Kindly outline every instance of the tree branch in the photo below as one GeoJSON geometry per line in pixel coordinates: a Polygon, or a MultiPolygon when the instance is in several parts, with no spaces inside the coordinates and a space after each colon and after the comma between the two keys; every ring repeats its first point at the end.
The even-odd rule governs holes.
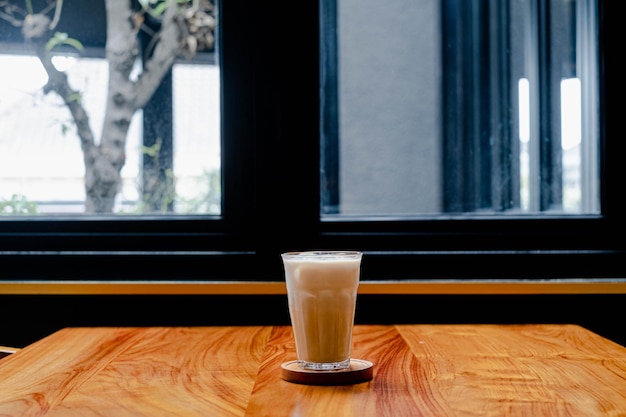
{"type": "Polygon", "coordinates": [[[63,0],[57,0],[56,3],[55,11],[54,16],[50,24],[50,30],[54,30],[60,19],[62,9],[63,5],[63,0]]]}
{"type": "Polygon", "coordinates": [[[139,107],[143,107],[152,96],[164,77],[172,67],[177,57],[181,54],[182,50],[180,26],[182,24],[177,4],[175,0],[168,0],[168,6],[163,16],[162,24],[154,50],[150,58],[145,62],[143,71],[137,82],[137,103],[139,107]]]}
{"type": "Polygon", "coordinates": [[[139,47],[132,18],[132,13],[129,0],[105,0],[107,15],[107,32],[106,55],[109,64],[110,76],[116,76],[115,82],[124,85],[131,83],[129,79],[132,70],[136,60],[139,55],[139,47]]]}
{"type": "Polygon", "coordinates": [[[48,75],[48,81],[44,88],[44,94],[53,91],[60,96],[71,113],[77,129],[77,133],[80,139],[81,147],[85,154],[89,153],[95,144],[94,134],[90,126],[89,117],[81,101],[81,96],[79,92],[72,89],[64,72],[58,71],[52,62],[51,57],[45,47],[45,43],[38,39],[37,55],[48,75]]]}

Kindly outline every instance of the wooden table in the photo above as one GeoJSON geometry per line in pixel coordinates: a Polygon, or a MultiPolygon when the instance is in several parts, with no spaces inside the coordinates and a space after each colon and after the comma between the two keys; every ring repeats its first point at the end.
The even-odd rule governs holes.
{"type": "Polygon", "coordinates": [[[354,385],[334,386],[315,386],[295,384],[281,379],[281,364],[296,358],[290,326],[225,327],[76,328],[63,329],[5,358],[0,361],[0,416],[115,416],[273,416],[333,416],[526,416],[530,417],[551,416],[626,416],[626,348],[576,325],[357,325],[354,330],[353,357],[374,362],[374,378],[370,381],[354,385]]]}

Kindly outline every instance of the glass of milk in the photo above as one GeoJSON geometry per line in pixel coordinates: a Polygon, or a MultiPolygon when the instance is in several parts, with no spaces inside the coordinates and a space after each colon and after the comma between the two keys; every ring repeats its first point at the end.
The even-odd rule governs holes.
{"type": "Polygon", "coordinates": [[[301,368],[311,370],[337,370],[349,368],[352,343],[352,336],[362,253],[358,251],[307,251],[303,252],[288,252],[281,255],[284,268],[288,299],[289,310],[296,346],[297,362],[301,368]]]}

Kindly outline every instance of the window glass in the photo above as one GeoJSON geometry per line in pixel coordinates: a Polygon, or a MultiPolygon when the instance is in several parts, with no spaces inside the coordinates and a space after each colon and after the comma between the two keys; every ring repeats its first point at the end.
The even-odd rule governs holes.
{"type": "Polygon", "coordinates": [[[599,214],[598,109],[596,2],[592,0],[473,2],[432,0],[379,2],[367,0],[324,0],[322,18],[322,81],[321,212],[323,216],[377,215],[406,216],[453,214],[457,215],[590,214],[599,214]]]}
{"type": "MultiPolygon", "coordinates": [[[[3,186],[0,192],[5,203],[3,214],[40,214],[79,213],[84,212],[85,196],[83,156],[70,113],[60,98],[53,94],[43,94],[43,87],[49,79],[38,58],[26,55],[6,55],[0,55],[0,66],[11,70],[0,82],[0,116],[2,120],[0,140],[0,176],[3,186]]],[[[83,59],[59,56],[54,60],[57,67],[67,73],[70,81],[80,91],[94,131],[101,131],[104,115],[104,103],[106,99],[107,69],[106,61],[99,59],[83,59]]],[[[129,130],[125,165],[122,171],[123,186],[116,203],[115,212],[130,212],[134,210],[139,199],[137,184],[140,166],[141,145],[141,112],[134,117],[129,130]]]]}
{"type": "Polygon", "coordinates": [[[173,108],[174,140],[173,159],[177,198],[176,212],[194,214],[221,214],[221,191],[220,92],[220,73],[218,65],[203,65],[175,64],[173,71],[173,108]]]}
{"type": "MultiPolygon", "coordinates": [[[[143,68],[152,65],[152,74],[159,71],[149,61],[162,52],[155,52],[160,35],[155,35],[163,15],[162,2],[139,2],[143,7],[132,11],[136,26],[138,43],[117,44],[126,55],[139,46],[143,53],[128,61],[132,67],[111,78],[103,44],[98,39],[104,38],[106,19],[125,21],[124,13],[132,10],[112,8],[103,13],[86,16],[91,11],[82,9],[79,21],[70,6],[61,11],[59,31],[52,30],[44,36],[28,38],[25,32],[16,32],[12,27],[26,28],[25,11],[14,5],[0,5],[0,64],[4,71],[0,84],[0,212],[4,215],[38,215],[75,214],[158,215],[221,214],[220,109],[220,73],[214,45],[217,28],[216,11],[210,2],[182,2],[178,4],[191,10],[184,16],[196,25],[196,39],[189,36],[185,49],[178,50],[173,61],[159,56],[168,69],[156,79],[142,78],[143,68]],[[133,101],[147,101],[134,110],[121,113],[107,98],[109,93],[133,101]],[[55,78],[67,75],[67,87],[72,90],[64,100],[55,85],[64,85],[55,78]],[[97,34],[85,30],[80,21],[94,19],[97,34]],[[78,123],[88,128],[77,129],[77,114],[85,113],[78,123]],[[46,68],[44,55],[49,56],[52,66],[46,68]],[[118,185],[106,186],[116,180],[118,185]],[[107,107],[111,120],[106,119],[107,107]],[[158,86],[153,92],[149,85],[158,86]]],[[[32,11],[34,16],[54,22],[55,8],[44,7],[32,11]]]]}

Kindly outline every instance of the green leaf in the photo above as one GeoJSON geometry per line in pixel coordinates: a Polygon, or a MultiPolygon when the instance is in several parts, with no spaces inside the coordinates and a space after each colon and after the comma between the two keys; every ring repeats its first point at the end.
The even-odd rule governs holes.
{"type": "Polygon", "coordinates": [[[84,48],[81,42],[76,39],[68,37],[67,33],[56,32],[48,41],[45,47],[47,51],[51,51],[54,48],[60,45],[65,45],[70,46],[78,50],[78,51],[82,51],[84,48]]]}
{"type": "Polygon", "coordinates": [[[158,156],[159,153],[161,149],[161,144],[157,143],[151,146],[142,146],[142,152],[147,155],[153,158],[158,156]]]}
{"type": "Polygon", "coordinates": [[[74,102],[82,103],[82,95],[79,93],[74,93],[69,96],[69,101],[74,102]]]}
{"type": "Polygon", "coordinates": [[[156,17],[158,17],[162,15],[164,13],[168,6],[167,2],[162,2],[158,4],[152,9],[151,14],[156,17]]]}

